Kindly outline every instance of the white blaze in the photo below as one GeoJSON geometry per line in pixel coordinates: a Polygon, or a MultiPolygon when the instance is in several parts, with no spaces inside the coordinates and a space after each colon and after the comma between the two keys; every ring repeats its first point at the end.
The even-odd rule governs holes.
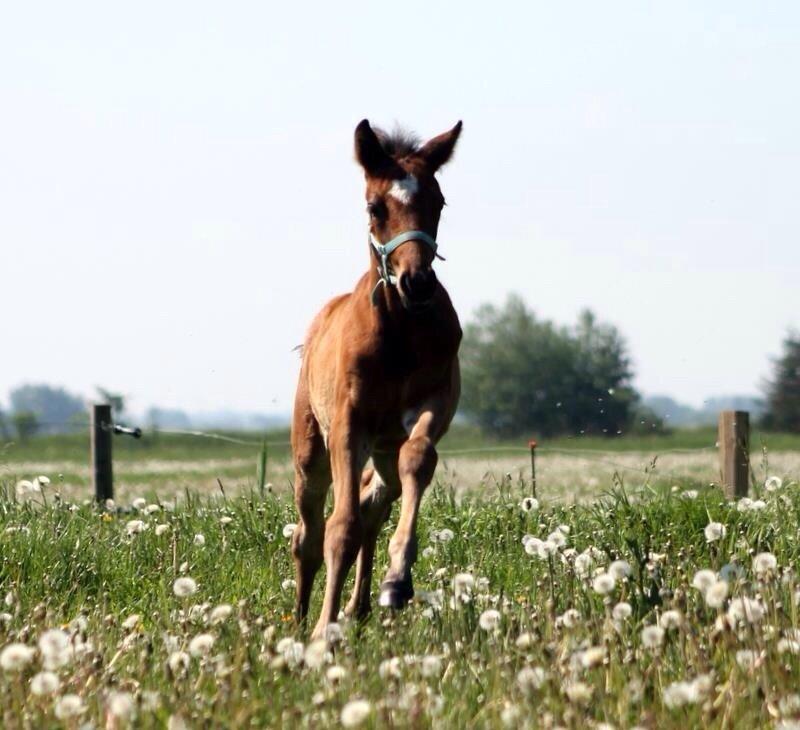
{"type": "Polygon", "coordinates": [[[401,203],[405,205],[409,205],[414,195],[418,190],[418,180],[410,174],[401,180],[395,180],[392,184],[389,190],[389,194],[401,203]]]}

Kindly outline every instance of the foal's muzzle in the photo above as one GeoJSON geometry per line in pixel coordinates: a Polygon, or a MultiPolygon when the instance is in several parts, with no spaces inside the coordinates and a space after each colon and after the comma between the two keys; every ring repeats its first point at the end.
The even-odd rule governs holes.
{"type": "Polygon", "coordinates": [[[404,273],[399,277],[398,286],[401,293],[401,299],[407,310],[418,311],[427,308],[433,300],[437,285],[437,278],[433,269],[427,268],[408,273],[404,273]]]}

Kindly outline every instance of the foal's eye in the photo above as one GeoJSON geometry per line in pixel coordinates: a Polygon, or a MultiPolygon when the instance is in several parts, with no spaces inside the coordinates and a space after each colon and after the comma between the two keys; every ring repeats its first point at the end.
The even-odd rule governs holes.
{"type": "Polygon", "coordinates": [[[387,214],[386,204],[381,200],[379,200],[368,203],[367,210],[370,216],[375,219],[384,219],[387,214]]]}

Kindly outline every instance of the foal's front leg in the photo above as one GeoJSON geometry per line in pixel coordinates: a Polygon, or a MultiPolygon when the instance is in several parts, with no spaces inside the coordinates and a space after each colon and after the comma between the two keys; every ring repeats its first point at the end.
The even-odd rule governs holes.
{"type": "Polygon", "coordinates": [[[434,416],[431,411],[424,411],[420,415],[407,440],[399,450],[398,469],[401,488],[401,506],[397,528],[389,544],[390,565],[381,587],[378,605],[394,608],[403,608],[414,595],[411,569],[417,557],[417,542],[416,531],[418,515],[423,493],[432,479],[438,460],[438,456],[432,439],[434,416]]]}
{"type": "Polygon", "coordinates": [[[334,508],[325,526],[324,557],[327,571],[325,593],[320,617],[312,634],[313,638],[323,638],[328,624],[337,621],[344,582],[361,546],[362,534],[359,499],[360,477],[367,458],[367,443],[354,421],[351,413],[345,413],[333,420],[329,440],[329,448],[334,490],[334,508]]]}

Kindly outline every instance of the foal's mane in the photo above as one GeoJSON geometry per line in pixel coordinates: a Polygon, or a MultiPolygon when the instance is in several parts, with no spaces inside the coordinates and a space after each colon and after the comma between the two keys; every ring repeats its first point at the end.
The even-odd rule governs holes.
{"type": "Polygon", "coordinates": [[[396,160],[418,152],[421,146],[421,141],[419,137],[411,131],[396,125],[390,133],[377,127],[373,129],[384,151],[391,157],[396,160]]]}

